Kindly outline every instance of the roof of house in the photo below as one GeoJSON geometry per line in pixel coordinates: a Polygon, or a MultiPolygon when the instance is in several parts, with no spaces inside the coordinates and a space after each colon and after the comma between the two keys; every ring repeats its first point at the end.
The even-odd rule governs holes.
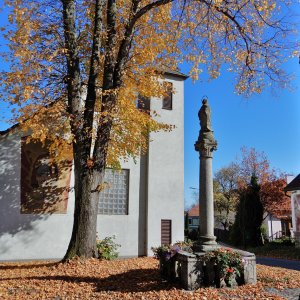
{"type": "Polygon", "coordinates": [[[285,201],[283,201],[277,209],[273,209],[272,211],[272,215],[275,217],[279,219],[291,219],[291,215],[292,211],[291,206],[291,202],[289,197],[285,197],[285,201]]]}
{"type": "Polygon", "coordinates": [[[284,189],[285,192],[290,191],[300,190],[300,174],[298,175],[288,184],[287,185],[284,189]]]}
{"type": "Polygon", "coordinates": [[[183,78],[183,79],[187,79],[189,76],[183,73],[182,73],[178,70],[165,69],[163,73],[166,75],[170,75],[183,78]]]}
{"type": "Polygon", "coordinates": [[[193,206],[192,206],[190,210],[189,210],[187,214],[188,214],[189,217],[199,217],[199,205],[195,205],[193,206]]]}
{"type": "Polygon", "coordinates": [[[12,130],[19,126],[19,123],[15,124],[14,125],[10,127],[5,130],[1,131],[0,129],[0,136],[3,135],[4,135],[11,132],[12,130]]]}

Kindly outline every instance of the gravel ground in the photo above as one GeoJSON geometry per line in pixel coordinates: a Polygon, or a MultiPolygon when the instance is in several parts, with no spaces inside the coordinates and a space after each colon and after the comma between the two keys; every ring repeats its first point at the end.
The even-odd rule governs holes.
{"type": "Polygon", "coordinates": [[[277,288],[268,287],[264,289],[269,293],[277,295],[283,297],[288,300],[300,300],[300,288],[293,288],[295,289],[288,288],[281,290],[275,289],[277,288]]]}

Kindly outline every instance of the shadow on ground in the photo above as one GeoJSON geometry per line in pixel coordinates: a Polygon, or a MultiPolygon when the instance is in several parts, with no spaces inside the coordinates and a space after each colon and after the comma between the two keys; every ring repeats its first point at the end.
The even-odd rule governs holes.
{"type": "Polygon", "coordinates": [[[46,262],[41,263],[29,264],[16,265],[12,263],[10,263],[2,262],[6,265],[1,265],[1,262],[0,265],[0,271],[5,270],[17,270],[34,269],[46,267],[51,267],[55,266],[59,264],[59,262],[52,262],[44,263],[46,262]]]}
{"type": "MultiPolygon", "coordinates": [[[[50,284],[51,281],[61,281],[67,283],[86,283],[94,285],[94,292],[103,292],[110,291],[127,293],[128,292],[145,292],[152,291],[169,290],[175,287],[180,287],[175,284],[171,284],[161,279],[158,269],[135,269],[123,273],[111,275],[104,278],[100,278],[96,276],[79,276],[59,275],[18,277],[8,278],[0,278],[0,281],[28,280],[35,280],[48,282],[50,284]]],[[[22,266],[19,268],[32,268],[33,266],[22,266]]],[[[56,264],[43,264],[48,267],[56,264]]],[[[42,264],[33,267],[37,268],[43,266],[42,264]]],[[[4,269],[9,269],[9,266],[5,266],[4,269]]],[[[17,268],[17,266],[12,266],[12,269],[17,268]]]]}

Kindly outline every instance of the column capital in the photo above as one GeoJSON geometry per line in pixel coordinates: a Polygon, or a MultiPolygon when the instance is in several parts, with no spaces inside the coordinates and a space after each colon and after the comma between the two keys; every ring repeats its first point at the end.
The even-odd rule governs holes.
{"type": "Polygon", "coordinates": [[[213,141],[209,140],[197,140],[195,144],[195,149],[198,153],[199,151],[199,156],[205,158],[211,158],[213,157],[212,152],[216,150],[217,150],[217,143],[214,139],[213,141]]]}

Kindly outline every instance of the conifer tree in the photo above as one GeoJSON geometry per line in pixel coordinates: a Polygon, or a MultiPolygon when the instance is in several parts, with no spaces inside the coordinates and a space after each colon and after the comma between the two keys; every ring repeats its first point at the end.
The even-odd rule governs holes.
{"type": "Polygon", "coordinates": [[[232,229],[231,238],[232,242],[236,245],[241,245],[245,248],[251,246],[257,246],[261,245],[262,241],[261,236],[261,227],[263,219],[263,206],[260,200],[260,195],[259,193],[260,187],[257,182],[257,177],[253,173],[249,186],[243,190],[240,194],[240,198],[238,206],[237,211],[235,222],[232,229]]]}

